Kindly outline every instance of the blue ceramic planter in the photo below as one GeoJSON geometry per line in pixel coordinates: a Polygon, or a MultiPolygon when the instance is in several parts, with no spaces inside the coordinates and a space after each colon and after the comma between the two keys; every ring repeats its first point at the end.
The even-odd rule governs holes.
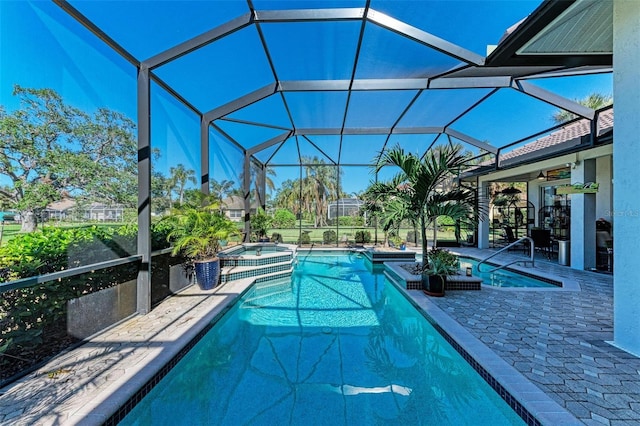
{"type": "Polygon", "coordinates": [[[199,285],[203,290],[210,290],[216,287],[218,284],[220,276],[220,262],[218,258],[212,260],[199,262],[194,262],[196,278],[199,285]]]}

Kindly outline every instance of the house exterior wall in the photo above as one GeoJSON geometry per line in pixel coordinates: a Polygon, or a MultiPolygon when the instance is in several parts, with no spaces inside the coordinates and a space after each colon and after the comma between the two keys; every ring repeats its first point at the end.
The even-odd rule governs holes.
{"type": "Polygon", "coordinates": [[[640,65],[640,9],[637,1],[629,0],[614,0],[613,33],[613,79],[616,121],[615,128],[615,140],[616,148],[613,154],[613,168],[614,184],[613,211],[615,219],[613,230],[614,270],[614,344],[624,350],[640,357],[640,290],[637,267],[640,256],[640,246],[637,242],[640,234],[640,198],[638,194],[640,178],[640,168],[637,163],[640,156],[640,87],[638,76],[640,65]]]}
{"type": "MultiPolygon", "coordinates": [[[[494,181],[509,181],[514,176],[530,174],[532,180],[528,181],[527,198],[534,204],[536,220],[536,226],[541,226],[538,222],[538,211],[543,206],[539,189],[543,186],[567,184],[571,182],[569,179],[553,181],[540,180],[533,178],[541,172],[567,166],[565,164],[579,163],[586,160],[596,160],[596,181],[604,184],[596,199],[596,218],[601,217],[610,220],[605,214],[612,214],[612,195],[613,187],[611,183],[611,161],[613,146],[610,144],[575,153],[567,154],[554,158],[543,160],[539,162],[509,169],[496,171],[479,177],[479,187],[483,187],[494,181]]],[[[479,248],[489,248],[489,220],[479,223],[479,248]]],[[[592,246],[595,253],[595,239],[592,246]]],[[[578,169],[572,169],[573,174],[578,169]]],[[[595,219],[593,225],[595,231],[595,219]]]]}

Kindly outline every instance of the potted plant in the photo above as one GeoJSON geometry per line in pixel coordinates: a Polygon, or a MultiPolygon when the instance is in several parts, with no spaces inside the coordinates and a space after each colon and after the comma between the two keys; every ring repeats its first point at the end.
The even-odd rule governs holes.
{"type": "Polygon", "coordinates": [[[220,242],[229,238],[240,234],[236,224],[219,212],[217,204],[205,204],[198,207],[186,205],[175,210],[166,220],[172,223],[173,229],[168,235],[168,240],[173,243],[172,255],[183,254],[193,262],[197,281],[202,289],[209,290],[217,286],[220,275],[220,262],[217,254],[221,247],[220,242]]]}
{"type": "Polygon", "coordinates": [[[442,297],[445,293],[446,281],[448,276],[458,273],[459,267],[459,260],[457,255],[446,250],[436,249],[429,250],[427,257],[429,263],[422,269],[422,279],[423,291],[430,296],[442,297]]]}

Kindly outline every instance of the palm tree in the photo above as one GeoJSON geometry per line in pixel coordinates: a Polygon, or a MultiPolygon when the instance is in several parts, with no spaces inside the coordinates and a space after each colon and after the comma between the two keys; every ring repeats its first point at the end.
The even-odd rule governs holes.
{"type": "Polygon", "coordinates": [[[221,213],[225,204],[223,200],[233,193],[235,182],[231,181],[225,179],[219,182],[213,178],[210,185],[211,187],[210,194],[212,198],[216,201],[219,206],[219,210],[221,213]]]}
{"type": "Polygon", "coordinates": [[[325,165],[323,160],[316,157],[311,158],[307,157],[302,157],[302,163],[305,164],[305,176],[303,180],[302,186],[303,203],[305,210],[314,213],[314,227],[320,227],[326,225],[327,212],[328,208],[328,200],[336,195],[338,186],[338,178],[335,167],[330,165],[325,165]]]}
{"type": "MultiPolygon", "coordinates": [[[[258,177],[262,175],[262,168],[259,164],[252,161],[249,168],[250,181],[253,187],[250,191],[251,195],[251,201],[255,201],[261,206],[266,203],[266,194],[262,195],[258,177]]],[[[264,170],[264,183],[267,190],[272,191],[275,189],[275,185],[270,176],[276,176],[275,170],[271,167],[266,167],[264,170]]],[[[239,181],[244,183],[244,171],[239,174],[239,181]]],[[[241,196],[245,190],[240,189],[240,194],[241,196]]]]}
{"type": "MultiPolygon", "coordinates": [[[[380,154],[380,161],[373,167],[377,174],[385,166],[399,167],[400,171],[390,182],[378,184],[377,191],[380,195],[385,194],[391,199],[397,200],[404,204],[405,218],[416,220],[420,225],[423,255],[423,265],[428,265],[428,244],[426,230],[428,224],[433,224],[435,229],[435,222],[438,216],[445,214],[456,220],[475,222],[478,217],[478,210],[475,206],[475,196],[472,191],[465,188],[453,189],[445,189],[445,184],[466,161],[466,157],[460,153],[459,147],[448,145],[436,151],[430,151],[421,159],[414,154],[405,152],[399,145],[380,154]]],[[[434,248],[436,245],[437,233],[434,229],[434,248]]]]}
{"type": "Polygon", "coordinates": [[[187,184],[189,181],[196,185],[195,171],[191,169],[186,169],[183,164],[179,164],[176,166],[170,168],[170,178],[174,188],[178,187],[177,188],[179,204],[182,205],[184,197],[184,191],[187,184]]]}
{"type": "Polygon", "coordinates": [[[408,209],[408,205],[403,198],[389,195],[388,190],[389,186],[394,188],[398,188],[403,185],[402,176],[398,175],[390,182],[374,182],[360,195],[365,202],[363,210],[369,213],[372,217],[376,217],[384,233],[384,242],[387,242],[389,231],[393,229],[399,229],[402,221],[409,220],[412,224],[416,224],[417,219],[408,209]]]}
{"type": "Polygon", "coordinates": [[[281,208],[290,210],[295,214],[299,213],[299,180],[291,180],[289,179],[281,183],[280,188],[276,195],[273,203],[275,208],[281,208]]]}
{"type": "MultiPolygon", "coordinates": [[[[612,104],[613,102],[613,97],[610,95],[605,95],[597,93],[593,93],[580,100],[574,100],[578,103],[591,109],[596,110],[612,104]]],[[[576,115],[568,111],[564,110],[558,110],[553,114],[552,119],[556,124],[560,124],[568,121],[573,119],[577,117],[576,115]]]]}

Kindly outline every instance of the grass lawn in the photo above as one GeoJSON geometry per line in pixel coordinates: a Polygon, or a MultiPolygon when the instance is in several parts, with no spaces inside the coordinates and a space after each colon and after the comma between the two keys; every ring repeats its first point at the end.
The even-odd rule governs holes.
{"type": "Polygon", "coordinates": [[[2,238],[0,244],[4,244],[7,241],[13,238],[20,233],[21,224],[19,224],[6,222],[4,225],[0,225],[2,228],[2,238]]]}

